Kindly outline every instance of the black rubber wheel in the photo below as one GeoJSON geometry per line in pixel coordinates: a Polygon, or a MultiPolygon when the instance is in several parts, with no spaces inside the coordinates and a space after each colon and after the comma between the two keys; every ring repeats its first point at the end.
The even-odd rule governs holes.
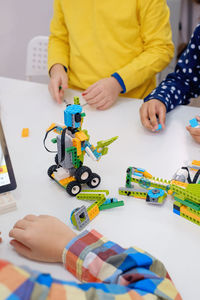
{"type": "Polygon", "coordinates": [[[87,184],[90,188],[94,188],[98,186],[99,185],[101,181],[101,177],[97,174],[96,173],[92,173],[90,177],[89,183],[88,181],[87,184]]]}
{"type": "Polygon", "coordinates": [[[58,166],[59,165],[58,158],[58,154],[56,154],[55,157],[55,162],[58,166]]]}
{"type": "Polygon", "coordinates": [[[92,172],[90,168],[86,166],[81,166],[83,167],[79,167],[75,172],[75,175],[74,175],[77,181],[83,184],[88,182],[90,179],[90,175],[91,177],[92,172]]]}
{"type": "Polygon", "coordinates": [[[81,192],[81,184],[77,181],[73,181],[69,182],[69,183],[66,188],[66,192],[71,196],[75,196],[81,192]]]}
{"type": "Polygon", "coordinates": [[[47,172],[48,176],[52,179],[53,179],[52,175],[55,170],[56,172],[57,166],[58,165],[53,165],[50,167],[49,168],[47,172]]]}

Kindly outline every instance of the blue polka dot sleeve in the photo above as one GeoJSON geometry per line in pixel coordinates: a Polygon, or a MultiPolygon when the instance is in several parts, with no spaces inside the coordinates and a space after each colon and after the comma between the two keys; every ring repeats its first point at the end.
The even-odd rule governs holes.
{"type": "Polygon", "coordinates": [[[189,104],[191,98],[197,98],[200,94],[200,23],[196,28],[192,36],[187,48],[182,55],[177,64],[174,72],[169,74],[165,80],[143,100],[146,102],[152,99],[157,99],[165,104],[168,112],[173,109],[178,105],[184,105],[189,104]]]}

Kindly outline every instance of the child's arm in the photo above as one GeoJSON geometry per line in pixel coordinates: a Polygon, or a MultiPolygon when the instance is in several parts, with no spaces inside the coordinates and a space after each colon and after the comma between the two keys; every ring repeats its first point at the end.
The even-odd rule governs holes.
{"type": "Polygon", "coordinates": [[[49,275],[33,272],[29,270],[24,272],[20,269],[1,261],[0,268],[0,291],[11,285],[13,289],[10,293],[20,288],[21,296],[25,295],[29,298],[27,293],[33,294],[37,290],[38,296],[46,295],[44,299],[48,296],[52,299],[105,299],[109,298],[116,299],[123,297],[127,299],[136,299],[140,300],[145,299],[172,299],[180,300],[181,298],[171,281],[162,263],[150,255],[142,251],[135,248],[124,249],[115,243],[111,242],[95,231],[88,232],[86,231],[77,236],[65,225],[56,218],[47,216],[37,216],[30,215],[17,222],[9,235],[16,240],[11,242],[17,252],[29,258],[44,261],[61,261],[61,248],[63,248],[63,261],[65,268],[80,280],[85,283],[79,284],[62,282],[64,281],[55,280],[49,275]],[[8,278],[3,281],[1,283],[1,278],[8,278]],[[5,275],[13,273],[11,277],[5,275]],[[66,248],[62,246],[67,243],[66,248]]]}
{"type": "Polygon", "coordinates": [[[144,126],[150,130],[154,130],[157,125],[156,115],[158,115],[160,123],[164,122],[163,111],[168,112],[173,109],[178,105],[184,104],[188,104],[190,98],[194,98],[200,96],[200,91],[199,87],[200,83],[200,24],[196,29],[187,48],[182,55],[178,62],[174,72],[168,75],[165,81],[164,81],[148,96],[144,99],[144,103],[141,108],[140,112],[141,120],[144,126]],[[156,103],[158,109],[154,109],[156,103]]]}
{"type": "Polygon", "coordinates": [[[171,40],[171,31],[169,21],[169,10],[165,0],[139,0],[138,3],[138,11],[137,11],[140,27],[135,29],[138,30],[138,41],[133,41],[133,43],[143,43],[144,49],[142,53],[138,55],[134,55],[134,59],[117,70],[111,75],[111,78],[106,78],[97,82],[86,90],[86,91],[83,95],[85,99],[89,104],[98,109],[106,109],[116,101],[119,94],[121,92],[125,93],[140,86],[153,77],[157,73],[164,69],[170,61],[173,56],[173,44],[171,40]],[[114,84],[114,80],[118,81],[118,85],[114,84]]]}
{"type": "Polygon", "coordinates": [[[68,79],[67,72],[69,56],[69,52],[68,31],[64,21],[64,17],[61,5],[59,0],[54,0],[54,13],[53,18],[51,22],[50,29],[50,34],[48,48],[48,67],[50,78],[49,86],[49,90],[53,98],[59,103],[63,100],[64,90],[68,88],[68,79]]]}

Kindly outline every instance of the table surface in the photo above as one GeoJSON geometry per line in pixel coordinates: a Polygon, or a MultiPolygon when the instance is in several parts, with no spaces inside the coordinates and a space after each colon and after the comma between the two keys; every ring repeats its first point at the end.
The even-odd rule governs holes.
{"type": "MultiPolygon", "coordinates": [[[[164,263],[182,296],[184,300],[199,299],[199,278],[200,262],[199,258],[200,242],[200,227],[178,216],[173,213],[173,201],[168,197],[164,205],[160,207],[148,205],[144,200],[119,196],[118,187],[124,186],[127,166],[134,166],[144,168],[154,176],[170,180],[176,170],[187,160],[199,159],[200,147],[192,139],[185,128],[189,121],[199,112],[198,108],[181,106],[167,115],[166,129],[159,133],[151,133],[141,126],[139,116],[140,100],[121,98],[113,107],[106,111],[96,111],[87,105],[83,107],[86,114],[83,128],[87,129],[90,135],[90,141],[94,144],[99,140],[103,140],[118,135],[119,139],[111,145],[108,154],[97,163],[86,158],[85,164],[89,166],[102,177],[101,189],[110,189],[110,196],[125,201],[125,206],[102,212],[88,225],[87,229],[94,228],[110,239],[120,243],[123,247],[137,246],[147,251],[158,258],[164,263]]],[[[43,144],[43,139],[46,130],[52,122],[63,122],[63,116],[64,104],[59,105],[51,99],[46,85],[5,78],[0,78],[0,114],[17,182],[17,189],[11,193],[17,202],[17,210],[0,216],[0,229],[4,240],[0,247],[0,257],[8,260],[19,265],[25,265],[46,272],[50,272],[56,277],[68,280],[74,280],[71,274],[65,271],[61,264],[53,264],[32,262],[16,254],[9,244],[8,232],[18,219],[22,218],[27,214],[47,214],[56,216],[71,227],[70,218],[71,211],[75,208],[87,203],[82,202],[67,195],[65,191],[47,176],[47,168],[54,163],[54,155],[45,151],[43,144]],[[30,137],[21,139],[22,128],[30,128],[30,137]]],[[[81,96],[80,92],[68,90],[66,94],[66,99],[72,101],[73,96],[81,96]]]]}

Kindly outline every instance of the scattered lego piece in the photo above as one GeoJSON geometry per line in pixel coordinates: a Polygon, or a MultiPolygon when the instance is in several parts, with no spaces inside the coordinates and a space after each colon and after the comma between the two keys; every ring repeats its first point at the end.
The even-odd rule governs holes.
{"type": "Polygon", "coordinates": [[[29,135],[29,128],[23,128],[21,136],[24,137],[28,137],[29,135]]]}
{"type": "Polygon", "coordinates": [[[13,198],[12,194],[10,193],[4,193],[6,194],[1,194],[0,197],[0,214],[2,214],[7,213],[16,209],[16,202],[13,198]]]}
{"type": "Polygon", "coordinates": [[[162,125],[160,124],[158,124],[158,128],[154,131],[160,131],[162,129],[162,125]]]}
{"type": "Polygon", "coordinates": [[[78,200],[95,201],[87,208],[83,206],[72,211],[70,218],[71,222],[78,230],[82,230],[88,223],[98,215],[101,210],[109,209],[112,208],[121,206],[125,205],[123,201],[119,201],[115,198],[105,198],[107,197],[105,196],[109,194],[109,190],[84,190],[84,191],[80,193],[76,196],[78,200]]]}
{"type": "Polygon", "coordinates": [[[200,125],[197,119],[195,118],[191,119],[189,122],[191,127],[196,128],[200,128],[200,125]]]}

